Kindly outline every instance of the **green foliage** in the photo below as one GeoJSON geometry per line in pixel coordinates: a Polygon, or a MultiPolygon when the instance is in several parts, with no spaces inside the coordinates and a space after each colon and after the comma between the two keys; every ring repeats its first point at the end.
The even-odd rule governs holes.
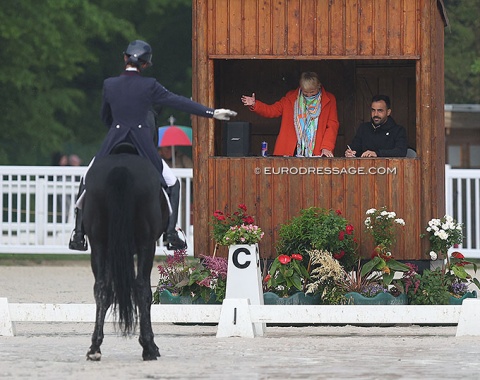
{"type": "Polygon", "coordinates": [[[167,255],[164,264],[158,265],[159,275],[159,281],[156,290],[153,295],[153,303],[158,303],[160,294],[164,289],[169,290],[173,295],[192,296],[194,300],[201,298],[207,303],[214,293],[217,301],[222,302],[225,296],[226,288],[227,266],[227,260],[224,258],[203,256],[203,262],[198,259],[189,259],[186,255],[186,251],[175,251],[173,255],[167,255]]]}
{"type": "Polygon", "coordinates": [[[252,224],[243,224],[239,226],[233,226],[226,232],[221,241],[221,244],[227,246],[235,244],[254,244],[259,242],[262,238],[264,234],[261,229],[257,226],[252,224]]]}
{"type": "MultiPolygon", "coordinates": [[[[187,97],[191,96],[191,0],[145,0],[140,3],[136,0],[47,0],[43,1],[25,0],[19,1],[7,0],[0,13],[0,57],[4,64],[0,76],[0,111],[2,115],[0,122],[0,164],[50,164],[51,152],[64,150],[68,153],[80,153],[84,162],[88,162],[98,149],[106,131],[99,118],[102,83],[106,77],[119,74],[123,68],[122,53],[130,40],[139,38],[147,40],[154,49],[154,66],[144,74],[155,77],[168,89],[187,97]]],[[[185,124],[190,125],[189,115],[174,113],[175,117],[185,124]]],[[[172,114],[172,110],[160,110],[160,120],[165,120],[172,114]]]]}
{"type": "Polygon", "coordinates": [[[385,286],[390,285],[393,279],[396,272],[407,272],[411,269],[408,266],[395,260],[390,256],[382,254],[378,254],[380,255],[373,256],[372,259],[367,262],[362,266],[361,273],[362,276],[366,276],[376,271],[381,271],[382,273],[381,281],[385,286]]]}
{"type": "Polygon", "coordinates": [[[480,19],[478,16],[480,13],[480,0],[467,1],[461,0],[444,0],[450,24],[450,27],[445,29],[445,99],[446,103],[480,103],[480,67],[480,19]]]}
{"type": "Polygon", "coordinates": [[[306,264],[309,257],[309,251],[314,250],[325,250],[331,252],[336,259],[347,269],[353,267],[358,257],[356,251],[357,247],[357,243],[354,237],[354,233],[353,226],[349,224],[347,220],[341,216],[341,212],[319,208],[312,207],[300,211],[300,216],[292,218],[289,222],[281,226],[279,233],[279,239],[276,247],[278,254],[286,254],[299,253],[304,256],[306,264]]]}
{"type": "Polygon", "coordinates": [[[448,289],[448,285],[445,283],[443,272],[439,268],[433,271],[425,269],[421,275],[417,274],[415,276],[415,280],[419,280],[419,285],[417,289],[414,287],[409,287],[407,294],[410,304],[415,305],[445,305],[449,303],[450,294],[448,289]]]}
{"type": "Polygon", "coordinates": [[[305,267],[302,263],[303,257],[299,254],[294,254],[292,255],[280,255],[273,261],[267,276],[264,280],[267,284],[267,290],[275,293],[282,297],[290,296],[294,291],[304,291],[306,283],[310,277],[305,267]]]}

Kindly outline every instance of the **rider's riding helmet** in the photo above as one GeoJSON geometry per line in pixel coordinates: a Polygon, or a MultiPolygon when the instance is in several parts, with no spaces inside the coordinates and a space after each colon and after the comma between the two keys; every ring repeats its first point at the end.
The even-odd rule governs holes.
{"type": "Polygon", "coordinates": [[[148,66],[152,66],[152,49],[150,45],[144,41],[140,40],[135,40],[129,44],[127,48],[124,53],[127,57],[127,63],[130,63],[138,67],[142,64],[146,63],[148,66]]]}

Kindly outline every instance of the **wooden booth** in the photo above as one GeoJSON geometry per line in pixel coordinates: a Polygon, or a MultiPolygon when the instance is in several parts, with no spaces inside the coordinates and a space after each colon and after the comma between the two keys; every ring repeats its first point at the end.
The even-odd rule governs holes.
{"type": "Polygon", "coordinates": [[[239,203],[244,203],[266,234],[259,247],[262,258],[276,258],[275,244],[279,228],[302,209],[313,206],[337,209],[354,225],[356,237],[362,242],[361,250],[366,256],[373,246],[365,236],[363,226],[366,209],[385,206],[406,221],[405,233],[400,235],[394,251],[396,259],[426,260],[427,242],[419,237],[430,218],[444,215],[444,29],[447,22],[443,2],[437,0],[193,0],[193,99],[216,108],[229,108],[239,112],[234,121],[251,123],[249,152],[241,157],[227,157],[224,142],[227,123],[194,116],[194,206],[195,254],[213,254],[214,246],[211,236],[210,218],[215,210],[234,211],[239,203]],[[304,71],[314,71],[318,73],[324,87],[336,97],[340,127],[336,143],[335,158],[260,157],[261,141],[267,141],[272,152],[281,119],[260,118],[241,104],[241,96],[255,93],[258,99],[270,104],[279,99],[289,90],[298,87],[299,74],[304,71]],[[360,123],[370,119],[371,96],[380,93],[390,96],[392,103],[392,117],[406,128],[410,147],[416,150],[417,158],[344,158],[344,152],[360,123]]]}

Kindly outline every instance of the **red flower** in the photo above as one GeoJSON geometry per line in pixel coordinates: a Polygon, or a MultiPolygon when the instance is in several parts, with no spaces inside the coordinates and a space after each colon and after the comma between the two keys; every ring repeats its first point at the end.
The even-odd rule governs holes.
{"type": "Polygon", "coordinates": [[[300,254],[294,253],[296,254],[292,254],[291,257],[293,259],[300,261],[304,260],[303,259],[302,255],[300,254]]]}
{"type": "Polygon", "coordinates": [[[217,210],[214,212],[214,216],[217,220],[221,221],[225,220],[225,217],[222,211],[218,210],[217,210]]]}
{"type": "Polygon", "coordinates": [[[346,252],[342,250],[341,252],[340,250],[340,252],[333,255],[333,257],[338,260],[339,260],[344,257],[345,253],[346,252]]]}
{"type": "Polygon", "coordinates": [[[345,229],[347,234],[350,235],[351,235],[354,229],[354,227],[353,226],[349,224],[350,225],[347,225],[345,229]]]}
{"type": "Polygon", "coordinates": [[[242,211],[246,212],[247,208],[245,204],[240,204],[239,203],[238,208],[244,210],[242,211]]]}
{"type": "Polygon", "coordinates": [[[245,224],[254,224],[254,220],[253,217],[249,216],[246,217],[242,219],[245,224]]]}
{"type": "Polygon", "coordinates": [[[278,259],[280,263],[284,265],[289,263],[291,261],[291,257],[287,255],[281,255],[277,257],[279,258],[278,259]]]}
{"type": "Polygon", "coordinates": [[[457,251],[453,252],[451,256],[457,259],[463,259],[465,258],[464,255],[457,251]]]}
{"type": "Polygon", "coordinates": [[[344,240],[345,231],[340,231],[338,237],[339,240],[342,241],[344,240]]]}
{"type": "Polygon", "coordinates": [[[343,213],[341,211],[337,209],[335,212],[337,215],[341,215],[343,213]]]}
{"type": "Polygon", "coordinates": [[[271,275],[269,274],[267,274],[264,279],[265,284],[266,283],[271,279],[271,275]]]}

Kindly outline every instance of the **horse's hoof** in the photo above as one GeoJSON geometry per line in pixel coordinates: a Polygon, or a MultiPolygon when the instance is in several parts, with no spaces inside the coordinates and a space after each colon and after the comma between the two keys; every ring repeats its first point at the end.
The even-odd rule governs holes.
{"type": "Polygon", "coordinates": [[[86,359],[92,361],[100,361],[102,355],[100,351],[96,351],[96,352],[89,351],[88,353],[87,351],[86,359]]]}
{"type": "MultiPolygon", "coordinates": [[[[157,355],[143,355],[143,360],[146,361],[157,360],[157,355]]],[[[159,354],[158,356],[160,356],[159,354]]]]}

